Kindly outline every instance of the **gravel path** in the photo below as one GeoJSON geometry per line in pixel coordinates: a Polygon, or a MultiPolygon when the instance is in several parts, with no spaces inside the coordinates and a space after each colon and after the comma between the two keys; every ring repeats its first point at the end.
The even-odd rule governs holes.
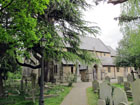
{"type": "Polygon", "coordinates": [[[61,104],[62,105],[87,105],[86,89],[87,88],[92,86],[92,83],[90,82],[82,82],[74,84],[74,86],[68,95],[66,96],[61,104]]]}

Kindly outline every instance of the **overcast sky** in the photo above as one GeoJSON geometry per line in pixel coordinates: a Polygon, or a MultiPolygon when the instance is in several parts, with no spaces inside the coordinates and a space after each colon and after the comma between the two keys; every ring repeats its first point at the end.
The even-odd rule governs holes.
{"type": "Polygon", "coordinates": [[[115,6],[111,4],[101,3],[95,7],[91,8],[93,9],[89,9],[84,13],[85,17],[84,18],[89,21],[94,22],[98,23],[97,24],[101,29],[101,35],[96,37],[100,38],[106,45],[108,45],[112,47],[112,48],[116,49],[117,45],[118,47],[118,42],[119,42],[121,38],[122,40],[122,33],[121,35],[120,30],[118,25],[118,21],[116,21],[115,22],[114,17],[118,17],[120,14],[120,5],[115,5],[115,6]]]}

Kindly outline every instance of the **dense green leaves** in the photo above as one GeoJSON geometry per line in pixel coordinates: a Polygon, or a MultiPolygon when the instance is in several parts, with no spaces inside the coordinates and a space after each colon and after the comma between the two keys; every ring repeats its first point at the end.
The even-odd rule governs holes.
{"type": "Polygon", "coordinates": [[[140,1],[139,0],[135,0],[135,3],[133,0],[129,0],[129,1],[123,4],[122,5],[121,7],[122,11],[122,15],[123,17],[121,21],[120,20],[121,24],[121,30],[124,36],[124,37],[121,41],[119,45],[118,52],[118,56],[116,60],[116,63],[119,65],[123,66],[127,66],[140,67],[140,29],[139,31],[140,24],[139,26],[140,20],[139,22],[140,10],[139,5],[140,1]]]}
{"type": "MultiPolygon", "coordinates": [[[[52,1],[46,0],[29,0],[25,1],[21,0],[8,0],[6,1],[0,0],[1,4],[0,15],[0,42],[3,43],[7,43],[9,47],[6,51],[10,52],[12,56],[13,54],[18,60],[23,61],[20,59],[28,60],[29,64],[33,63],[31,59],[36,59],[38,62],[38,66],[36,67],[40,67],[41,62],[42,50],[43,49],[40,40],[43,36],[46,38],[45,54],[45,58],[48,60],[52,60],[61,61],[62,59],[63,58],[74,61],[74,59],[83,60],[87,63],[91,61],[95,62],[97,60],[93,57],[87,56],[88,55],[92,55],[80,50],[79,47],[80,41],[79,36],[84,35],[90,34],[95,35],[98,33],[98,27],[94,26],[88,27],[89,23],[82,19],[83,14],[82,13],[83,10],[90,6],[85,0],[50,0],[52,1]],[[68,52],[64,51],[65,47],[67,47],[68,44],[71,49],[73,49],[68,52]]],[[[29,66],[25,64],[22,64],[22,66],[29,66]]],[[[17,62],[20,64],[22,63],[17,62]]]]}

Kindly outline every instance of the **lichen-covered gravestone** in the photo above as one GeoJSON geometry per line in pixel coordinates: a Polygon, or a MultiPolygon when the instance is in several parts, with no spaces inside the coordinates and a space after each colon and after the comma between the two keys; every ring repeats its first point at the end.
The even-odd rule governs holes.
{"type": "Polygon", "coordinates": [[[117,105],[129,105],[123,102],[122,102],[117,105]]]}
{"type": "Polygon", "coordinates": [[[138,79],[132,83],[132,92],[134,105],[140,105],[140,79],[138,79]]]}
{"type": "Polygon", "coordinates": [[[110,83],[110,78],[111,77],[107,76],[106,75],[105,80],[110,83]]]}
{"type": "Polygon", "coordinates": [[[123,91],[123,90],[119,88],[115,88],[113,94],[113,101],[114,105],[118,105],[119,103],[123,102],[127,104],[128,104],[128,101],[125,91],[123,91]]]}
{"type": "Polygon", "coordinates": [[[92,83],[92,87],[94,92],[97,93],[99,89],[99,82],[96,80],[95,79],[92,83]]]}
{"type": "Polygon", "coordinates": [[[127,77],[127,82],[133,82],[134,80],[133,81],[133,76],[130,74],[128,74],[127,77]]]}
{"type": "Polygon", "coordinates": [[[124,82],[124,90],[127,91],[131,90],[131,86],[129,82],[124,82]]]}
{"type": "Polygon", "coordinates": [[[98,99],[98,104],[96,105],[106,105],[106,104],[105,100],[101,99],[98,99]]]}
{"type": "Polygon", "coordinates": [[[132,94],[130,82],[124,82],[124,89],[128,98],[132,98],[132,94]]]}
{"type": "Polygon", "coordinates": [[[122,84],[124,82],[124,78],[122,76],[118,76],[117,78],[118,80],[118,84],[122,84]]]}
{"type": "Polygon", "coordinates": [[[110,105],[112,105],[112,87],[107,84],[109,83],[106,82],[104,82],[100,84],[100,95],[99,93],[100,99],[106,100],[105,101],[109,99],[110,105]]]}

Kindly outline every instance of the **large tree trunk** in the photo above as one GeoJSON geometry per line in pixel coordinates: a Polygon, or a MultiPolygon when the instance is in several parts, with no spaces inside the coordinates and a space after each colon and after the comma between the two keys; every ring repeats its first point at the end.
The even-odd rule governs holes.
{"type": "Polygon", "coordinates": [[[2,73],[0,71],[0,98],[3,94],[3,82],[2,77],[2,73]]]}

